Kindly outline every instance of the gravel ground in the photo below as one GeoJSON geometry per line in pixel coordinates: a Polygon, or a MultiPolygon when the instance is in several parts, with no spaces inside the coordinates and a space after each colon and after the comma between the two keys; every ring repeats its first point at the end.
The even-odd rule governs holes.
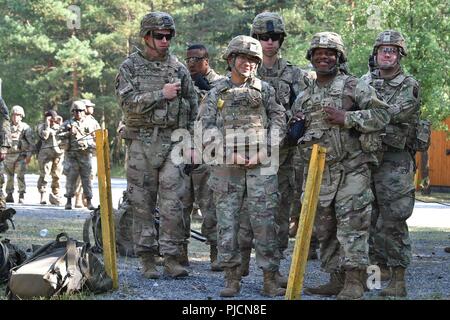
{"type": "MultiPolygon", "coordinates": [[[[140,268],[138,258],[118,257],[119,289],[113,292],[99,295],[81,295],[80,299],[123,300],[220,300],[219,292],[223,286],[223,273],[209,271],[209,247],[199,241],[192,239],[189,248],[190,268],[190,276],[186,278],[175,280],[163,277],[157,280],[144,279],[140,274],[140,268]]],[[[445,252],[444,248],[450,245],[450,228],[445,223],[443,228],[422,228],[417,226],[411,227],[411,236],[413,248],[413,257],[411,265],[407,272],[408,299],[450,299],[450,254],[445,252]]],[[[30,199],[23,205],[13,205],[17,212],[15,218],[16,230],[10,230],[2,236],[28,250],[32,244],[42,244],[53,239],[59,233],[64,231],[74,238],[82,239],[82,225],[89,212],[83,209],[68,211],[56,206],[44,206],[33,204],[38,202],[30,199]],[[39,235],[39,231],[45,228],[49,230],[48,235],[44,238],[39,235]]],[[[250,276],[243,278],[241,293],[235,300],[263,300],[268,299],[260,295],[262,283],[262,271],[256,267],[254,254],[251,255],[250,276]]],[[[308,261],[304,286],[314,286],[325,283],[329,275],[320,271],[319,261],[308,261]]],[[[283,274],[288,275],[294,242],[291,238],[286,255],[286,259],[282,260],[280,269],[283,274]]],[[[377,289],[365,294],[365,299],[379,299],[377,289]]],[[[303,300],[318,300],[325,299],[318,296],[310,296],[302,295],[303,300]]],[[[192,227],[199,231],[200,224],[196,221],[192,227]]],[[[0,286],[0,300],[4,291],[0,286]]],[[[283,300],[283,296],[274,299],[283,300]]],[[[446,218],[450,218],[450,211],[446,218]]]]}

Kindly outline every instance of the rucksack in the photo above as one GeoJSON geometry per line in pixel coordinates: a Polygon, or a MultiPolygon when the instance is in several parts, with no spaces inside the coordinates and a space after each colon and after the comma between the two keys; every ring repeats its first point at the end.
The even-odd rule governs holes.
{"type": "Polygon", "coordinates": [[[29,299],[37,297],[45,297],[47,298],[64,293],[70,294],[86,290],[96,293],[105,292],[113,288],[112,279],[106,274],[105,269],[102,263],[93,253],[89,245],[71,238],[65,233],[57,234],[56,241],[52,241],[40,247],[26,260],[20,265],[11,269],[7,290],[6,288],[8,298],[13,299],[29,299]]]}
{"type": "Polygon", "coordinates": [[[8,282],[9,278],[10,270],[15,267],[23,263],[27,258],[26,253],[15,245],[11,244],[9,239],[4,239],[0,241],[0,284],[4,284],[4,283],[8,282]]]}
{"type": "MultiPolygon", "coordinates": [[[[127,197],[126,191],[124,191],[122,199],[117,210],[114,210],[114,219],[116,243],[116,247],[119,254],[126,257],[137,257],[133,243],[132,234],[132,229],[133,219],[132,210],[129,210],[129,201],[127,197]]],[[[100,206],[98,208],[91,212],[89,217],[85,220],[83,228],[83,241],[90,244],[90,235],[92,231],[94,245],[92,247],[95,252],[103,252],[100,206]]]]}

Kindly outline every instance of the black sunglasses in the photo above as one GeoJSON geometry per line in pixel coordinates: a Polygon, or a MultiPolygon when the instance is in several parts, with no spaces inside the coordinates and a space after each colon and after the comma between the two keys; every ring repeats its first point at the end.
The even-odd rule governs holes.
{"type": "Polygon", "coordinates": [[[172,39],[173,35],[172,33],[168,34],[164,34],[158,33],[153,32],[152,35],[153,38],[157,40],[162,40],[164,38],[168,41],[170,41],[172,39]]]}
{"type": "Polygon", "coordinates": [[[83,112],[86,110],[82,109],[74,109],[73,112],[80,112],[78,113],[83,112]]]}
{"type": "Polygon", "coordinates": [[[277,33],[271,33],[269,34],[264,34],[258,35],[258,39],[262,41],[268,41],[270,38],[273,41],[277,41],[281,39],[282,35],[283,34],[277,33]]]}
{"type": "Polygon", "coordinates": [[[196,63],[206,58],[204,57],[189,57],[185,59],[186,63],[196,63]]]}

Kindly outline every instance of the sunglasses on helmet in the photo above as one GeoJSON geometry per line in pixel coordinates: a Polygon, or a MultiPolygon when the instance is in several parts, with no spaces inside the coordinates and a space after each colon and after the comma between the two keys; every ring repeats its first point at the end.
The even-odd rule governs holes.
{"type": "Polygon", "coordinates": [[[398,52],[397,48],[386,47],[382,48],[380,48],[382,47],[378,48],[378,52],[380,53],[389,54],[396,54],[398,52]]]}
{"type": "Polygon", "coordinates": [[[153,32],[152,35],[153,38],[157,40],[162,40],[164,38],[168,41],[170,41],[172,39],[173,35],[173,33],[168,34],[164,34],[158,33],[153,32]]]}
{"type": "Polygon", "coordinates": [[[273,41],[279,41],[281,39],[282,35],[281,33],[272,33],[268,34],[264,34],[258,35],[258,40],[264,41],[268,41],[270,38],[273,41]]]}
{"type": "Polygon", "coordinates": [[[83,109],[75,109],[71,111],[76,112],[80,113],[86,111],[83,109]]]}

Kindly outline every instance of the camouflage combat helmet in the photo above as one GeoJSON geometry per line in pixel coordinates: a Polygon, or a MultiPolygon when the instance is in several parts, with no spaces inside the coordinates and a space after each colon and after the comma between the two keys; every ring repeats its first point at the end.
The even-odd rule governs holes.
{"type": "Polygon", "coordinates": [[[286,36],[285,25],[281,16],[276,13],[272,12],[264,12],[259,14],[254,18],[251,29],[250,33],[252,37],[257,38],[257,35],[261,34],[272,33],[280,33],[286,36]]]}
{"type": "Polygon", "coordinates": [[[344,44],[342,39],[340,35],[336,33],[332,32],[319,32],[314,35],[311,41],[310,47],[307,52],[306,58],[311,62],[312,54],[313,50],[317,48],[323,48],[332,49],[336,50],[339,54],[339,63],[345,63],[347,60],[344,44]]]}
{"type": "Polygon", "coordinates": [[[17,105],[16,105],[14,106],[13,106],[11,110],[11,114],[16,114],[21,115],[24,119],[25,115],[24,110],[21,106],[17,105]]]}
{"type": "Polygon", "coordinates": [[[86,106],[82,101],[78,100],[72,103],[70,111],[73,112],[71,111],[78,110],[82,110],[86,111],[86,106]]]}
{"type": "Polygon", "coordinates": [[[241,35],[237,36],[230,41],[226,50],[222,57],[225,61],[233,54],[244,54],[253,57],[258,58],[259,62],[261,62],[263,58],[262,47],[259,41],[249,36],[241,35]]]}
{"type": "Polygon", "coordinates": [[[377,37],[374,44],[373,50],[373,54],[376,55],[379,46],[384,45],[390,45],[399,47],[400,54],[405,57],[407,54],[406,42],[404,38],[400,32],[393,30],[387,30],[382,32],[377,36],[377,37]]]}
{"type": "Polygon", "coordinates": [[[140,36],[142,37],[146,36],[149,31],[158,30],[168,29],[172,30],[172,31],[175,36],[175,24],[173,18],[168,14],[164,12],[150,12],[143,17],[141,21],[140,32],[140,36]]]}

